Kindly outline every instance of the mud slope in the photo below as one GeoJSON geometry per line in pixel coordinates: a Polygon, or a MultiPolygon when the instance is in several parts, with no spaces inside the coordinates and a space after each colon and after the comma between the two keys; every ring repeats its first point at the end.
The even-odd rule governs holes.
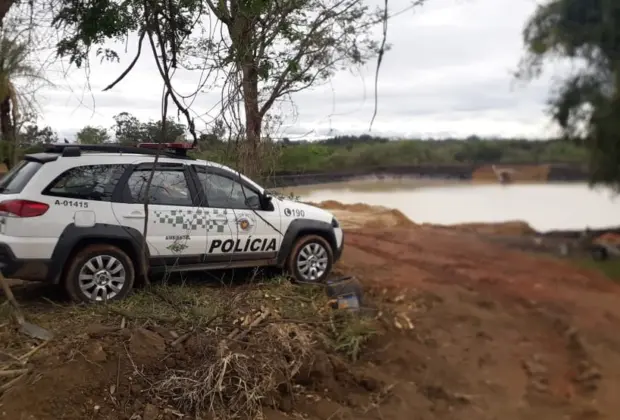
{"type": "Polygon", "coordinates": [[[339,267],[343,272],[356,275],[372,293],[407,314],[415,326],[414,335],[400,334],[384,339],[367,361],[381,368],[396,386],[395,395],[382,409],[385,418],[406,418],[407,413],[415,413],[420,419],[614,419],[620,409],[620,337],[617,333],[620,311],[618,287],[597,273],[581,269],[552,258],[527,254],[484,242],[472,234],[441,228],[411,225],[397,227],[348,229],[344,255],[339,267]]]}

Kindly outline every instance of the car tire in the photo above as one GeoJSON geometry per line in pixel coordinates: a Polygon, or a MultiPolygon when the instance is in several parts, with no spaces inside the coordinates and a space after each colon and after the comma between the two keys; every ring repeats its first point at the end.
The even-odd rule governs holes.
{"type": "Polygon", "coordinates": [[[131,259],[123,250],[111,245],[97,244],[87,246],[82,250],[77,252],[71,260],[65,279],[65,288],[70,298],[75,302],[96,303],[107,302],[124,299],[132,289],[135,281],[135,268],[131,259]]]}
{"type": "Polygon", "coordinates": [[[334,260],[333,251],[329,242],[322,237],[317,235],[306,235],[297,239],[288,258],[287,269],[295,282],[300,283],[323,283],[331,272],[334,260]]]}

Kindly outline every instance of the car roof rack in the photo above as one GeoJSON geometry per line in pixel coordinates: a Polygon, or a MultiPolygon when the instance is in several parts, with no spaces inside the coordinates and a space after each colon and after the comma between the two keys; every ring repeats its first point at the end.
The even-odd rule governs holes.
{"type": "Polygon", "coordinates": [[[167,152],[178,156],[187,157],[187,151],[193,149],[193,143],[139,143],[137,147],[142,149],[146,149],[153,150],[162,149],[167,152]]]}
{"type": "Polygon", "coordinates": [[[133,146],[127,146],[116,143],[98,144],[84,144],[62,143],[48,145],[43,151],[47,153],[56,153],[60,154],[64,157],[74,157],[81,156],[82,152],[119,153],[150,155],[158,155],[169,158],[188,159],[193,159],[187,155],[187,150],[192,148],[191,144],[179,143],[140,143],[139,147],[133,146]],[[177,146],[182,145],[182,147],[177,146]]]}

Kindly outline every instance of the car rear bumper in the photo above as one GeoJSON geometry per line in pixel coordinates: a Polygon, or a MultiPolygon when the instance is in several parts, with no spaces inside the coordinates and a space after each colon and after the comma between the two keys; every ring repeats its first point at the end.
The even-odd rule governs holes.
{"type": "Polygon", "coordinates": [[[4,243],[0,243],[0,271],[5,277],[31,281],[47,281],[50,273],[50,260],[33,259],[20,259],[16,258],[9,245],[4,243]]]}

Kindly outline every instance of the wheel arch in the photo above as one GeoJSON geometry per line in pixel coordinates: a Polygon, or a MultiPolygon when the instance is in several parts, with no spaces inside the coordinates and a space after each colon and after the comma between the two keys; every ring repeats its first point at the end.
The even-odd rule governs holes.
{"type": "Polygon", "coordinates": [[[70,262],[74,255],[81,249],[88,245],[97,244],[103,244],[115,246],[127,254],[134,264],[134,268],[137,276],[143,275],[143,266],[141,263],[141,251],[143,235],[138,230],[128,227],[105,224],[97,224],[91,227],[78,227],[74,225],[68,225],[60,236],[51,258],[52,263],[48,277],[51,282],[55,284],[59,284],[66,274],[70,262]]]}
{"type": "Polygon", "coordinates": [[[277,257],[277,265],[281,267],[285,265],[287,260],[294,245],[298,238],[308,235],[316,235],[325,239],[330,245],[334,254],[337,252],[337,241],[331,224],[326,222],[310,219],[297,219],[291,222],[284,235],[277,257]]]}

